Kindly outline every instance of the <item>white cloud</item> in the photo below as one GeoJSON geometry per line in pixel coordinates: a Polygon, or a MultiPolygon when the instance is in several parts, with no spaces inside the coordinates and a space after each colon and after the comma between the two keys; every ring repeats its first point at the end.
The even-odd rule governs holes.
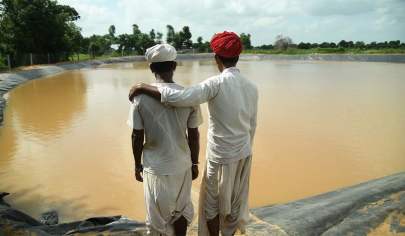
{"type": "Polygon", "coordinates": [[[227,1],[205,0],[198,1],[180,0],[163,1],[159,0],[60,0],[61,3],[71,5],[76,8],[82,17],[77,24],[82,27],[84,35],[99,34],[105,34],[110,24],[115,24],[118,33],[131,33],[131,25],[137,23],[142,31],[146,32],[153,28],[165,34],[167,24],[171,24],[178,30],[185,25],[190,26],[194,39],[201,35],[206,41],[217,31],[230,30],[240,33],[251,33],[253,45],[272,43],[277,34],[282,33],[291,37],[295,42],[306,41],[314,42],[348,40],[378,41],[399,39],[405,42],[405,0],[381,0],[377,1],[369,0],[309,0],[305,1],[295,0],[237,0],[227,1]]]}

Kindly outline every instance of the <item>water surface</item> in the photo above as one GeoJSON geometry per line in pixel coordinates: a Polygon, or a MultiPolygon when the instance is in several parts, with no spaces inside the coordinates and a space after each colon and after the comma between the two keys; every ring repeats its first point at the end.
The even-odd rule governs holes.
{"type": "MultiPolygon", "coordinates": [[[[242,61],[239,65],[241,72],[258,85],[260,96],[257,134],[254,147],[250,199],[251,207],[287,202],[405,170],[405,66],[401,64],[349,62],[261,61],[242,61]]],[[[127,63],[69,72],[26,83],[10,92],[4,126],[0,128],[0,190],[14,193],[9,199],[13,205],[37,217],[46,210],[54,209],[59,212],[62,221],[82,219],[90,216],[122,214],[141,221],[145,216],[142,184],[135,181],[130,139],[131,130],[126,126],[129,104],[127,94],[131,85],[138,82],[153,82],[154,78],[145,63],[127,63]]],[[[175,80],[186,87],[218,73],[212,61],[181,61],[175,75],[175,80]]],[[[205,122],[201,129],[201,151],[200,160],[204,159],[205,152],[207,121],[206,104],[203,107],[205,122]]],[[[193,184],[193,197],[196,202],[199,185],[199,180],[193,184]]]]}

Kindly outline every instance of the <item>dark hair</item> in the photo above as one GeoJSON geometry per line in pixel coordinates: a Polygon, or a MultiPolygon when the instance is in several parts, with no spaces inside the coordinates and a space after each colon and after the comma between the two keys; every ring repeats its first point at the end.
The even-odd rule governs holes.
{"type": "Polygon", "coordinates": [[[217,55],[216,55],[222,62],[226,67],[231,67],[236,65],[239,59],[239,56],[228,58],[217,55]]]}
{"type": "Polygon", "coordinates": [[[153,73],[162,73],[174,71],[176,69],[177,63],[174,61],[165,61],[163,62],[158,62],[152,63],[150,64],[150,68],[153,73]]]}

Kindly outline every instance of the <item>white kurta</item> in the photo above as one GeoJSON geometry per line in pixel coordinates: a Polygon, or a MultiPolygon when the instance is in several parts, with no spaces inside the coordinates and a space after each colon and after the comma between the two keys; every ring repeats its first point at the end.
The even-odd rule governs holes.
{"type": "Polygon", "coordinates": [[[233,67],[226,69],[219,75],[210,78],[194,86],[181,90],[165,87],[158,88],[161,93],[161,102],[172,106],[181,107],[186,107],[195,106],[203,103],[208,102],[209,114],[209,121],[207,151],[207,158],[217,163],[225,164],[237,161],[252,154],[252,143],[256,127],[258,94],[257,87],[250,81],[241,75],[237,68],[233,67]]]}
{"type": "MultiPolygon", "coordinates": [[[[147,172],[158,175],[170,175],[184,172],[187,169],[191,168],[191,155],[188,143],[187,134],[187,128],[197,128],[202,122],[202,118],[199,106],[175,108],[163,105],[158,101],[145,95],[135,97],[135,98],[130,110],[127,123],[131,128],[139,130],[144,130],[145,134],[145,143],[143,149],[143,160],[144,172],[147,172]]],[[[184,88],[174,83],[156,83],[152,85],[159,87],[173,88],[178,90],[184,88]]]]}

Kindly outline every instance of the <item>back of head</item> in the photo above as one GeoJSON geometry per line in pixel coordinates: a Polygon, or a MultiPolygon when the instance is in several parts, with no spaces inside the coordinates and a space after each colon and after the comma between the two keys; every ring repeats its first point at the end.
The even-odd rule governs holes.
{"type": "Polygon", "coordinates": [[[175,48],[169,44],[158,44],[154,46],[147,49],[145,55],[146,60],[150,63],[150,68],[153,73],[161,74],[164,73],[173,72],[175,69],[177,64],[176,64],[175,60],[177,56],[177,53],[175,48]]]}
{"type": "Polygon", "coordinates": [[[150,64],[150,68],[153,73],[160,74],[171,72],[172,72],[176,69],[177,63],[174,61],[167,61],[163,62],[158,62],[152,63],[150,64]]]}

